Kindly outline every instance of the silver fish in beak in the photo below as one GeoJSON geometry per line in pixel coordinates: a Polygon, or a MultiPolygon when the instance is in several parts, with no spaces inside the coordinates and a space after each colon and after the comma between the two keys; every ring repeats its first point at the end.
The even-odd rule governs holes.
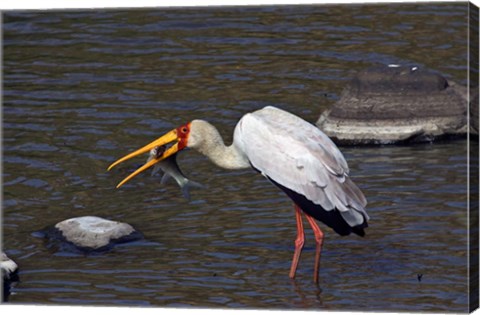
{"type": "MultiPolygon", "coordinates": [[[[189,188],[205,188],[203,185],[194,181],[190,180],[183,174],[178,165],[176,159],[177,153],[171,155],[166,159],[162,160],[155,165],[151,175],[153,176],[161,170],[163,171],[163,175],[161,180],[161,184],[165,184],[168,180],[168,179],[173,178],[181,188],[182,193],[184,197],[188,200],[190,200],[189,188]]],[[[161,146],[157,146],[151,149],[149,153],[149,158],[147,159],[147,163],[154,159],[158,159],[163,155],[166,150],[166,146],[165,145],[161,146]]]]}

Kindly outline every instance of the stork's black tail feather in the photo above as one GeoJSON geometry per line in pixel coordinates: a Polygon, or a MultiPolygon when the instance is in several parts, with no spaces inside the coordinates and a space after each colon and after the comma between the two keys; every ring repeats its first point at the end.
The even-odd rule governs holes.
{"type": "Polygon", "coordinates": [[[319,205],[315,204],[304,196],[292,190],[281,185],[270,179],[270,181],[286,193],[304,212],[327,225],[329,227],[333,229],[338,234],[343,236],[351,234],[352,232],[360,236],[365,236],[364,228],[368,227],[367,219],[360,225],[352,227],[344,220],[339,210],[333,209],[329,211],[325,210],[319,205]]]}

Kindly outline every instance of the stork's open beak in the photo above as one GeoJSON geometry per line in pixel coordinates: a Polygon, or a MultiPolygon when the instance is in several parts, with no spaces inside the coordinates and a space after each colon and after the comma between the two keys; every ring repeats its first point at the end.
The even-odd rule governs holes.
{"type": "Polygon", "coordinates": [[[171,142],[176,141],[176,143],[166,150],[162,155],[158,157],[154,157],[134,172],[120,182],[115,188],[118,188],[137,175],[155,164],[165,159],[179,151],[181,149],[178,144],[180,139],[177,134],[177,129],[174,129],[161,137],[141,148],[121,158],[109,166],[108,170],[112,169],[115,166],[125,161],[144,153],[148,152],[152,149],[158,146],[162,146],[171,142]]]}

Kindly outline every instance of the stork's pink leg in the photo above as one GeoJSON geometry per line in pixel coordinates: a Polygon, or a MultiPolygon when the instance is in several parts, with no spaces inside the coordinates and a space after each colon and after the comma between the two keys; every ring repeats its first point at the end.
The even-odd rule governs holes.
{"type": "Polygon", "coordinates": [[[318,226],[313,217],[312,217],[305,213],[305,215],[312,228],[314,232],[316,244],[316,253],[315,257],[314,274],[314,282],[318,284],[319,273],[320,259],[322,246],[323,244],[323,240],[324,234],[318,226]]]}
{"type": "Polygon", "coordinates": [[[295,249],[291,267],[289,277],[293,279],[295,276],[296,270],[298,265],[301,252],[304,246],[305,241],[304,232],[301,213],[302,215],[302,211],[295,203],[294,205],[296,217],[297,229],[297,236],[295,240],[295,249]]]}

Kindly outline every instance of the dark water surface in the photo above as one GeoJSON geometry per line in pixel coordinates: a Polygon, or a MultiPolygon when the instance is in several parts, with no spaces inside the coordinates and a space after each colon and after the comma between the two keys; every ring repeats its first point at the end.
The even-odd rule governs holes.
{"type": "Polygon", "coordinates": [[[111,162],[192,118],[204,118],[217,126],[227,142],[231,141],[234,125],[244,113],[273,104],[314,122],[322,111],[337,100],[350,74],[375,64],[414,64],[432,69],[461,84],[467,83],[467,3],[414,5],[361,5],[163,9],[4,12],[3,22],[3,245],[8,255],[21,266],[20,281],[9,301],[16,303],[261,308],[347,310],[467,311],[467,150],[465,141],[409,146],[343,148],[354,180],[368,197],[371,220],[366,237],[340,237],[327,229],[318,288],[312,283],[314,246],[312,231],[307,230],[307,241],[295,282],[288,278],[295,234],[295,220],[291,201],[254,171],[225,171],[212,166],[205,158],[192,151],[181,154],[178,161],[187,175],[209,189],[192,191],[192,202],[186,202],[175,183],[162,186],[158,177],[142,174],[119,190],[114,186],[145,159],[139,158],[107,173],[106,168],[111,162]],[[145,235],[145,240],[119,246],[102,255],[77,255],[46,248],[44,240],[34,237],[34,232],[69,217],[94,215],[130,223],[145,235]],[[417,274],[424,274],[420,283],[417,274]]]}

